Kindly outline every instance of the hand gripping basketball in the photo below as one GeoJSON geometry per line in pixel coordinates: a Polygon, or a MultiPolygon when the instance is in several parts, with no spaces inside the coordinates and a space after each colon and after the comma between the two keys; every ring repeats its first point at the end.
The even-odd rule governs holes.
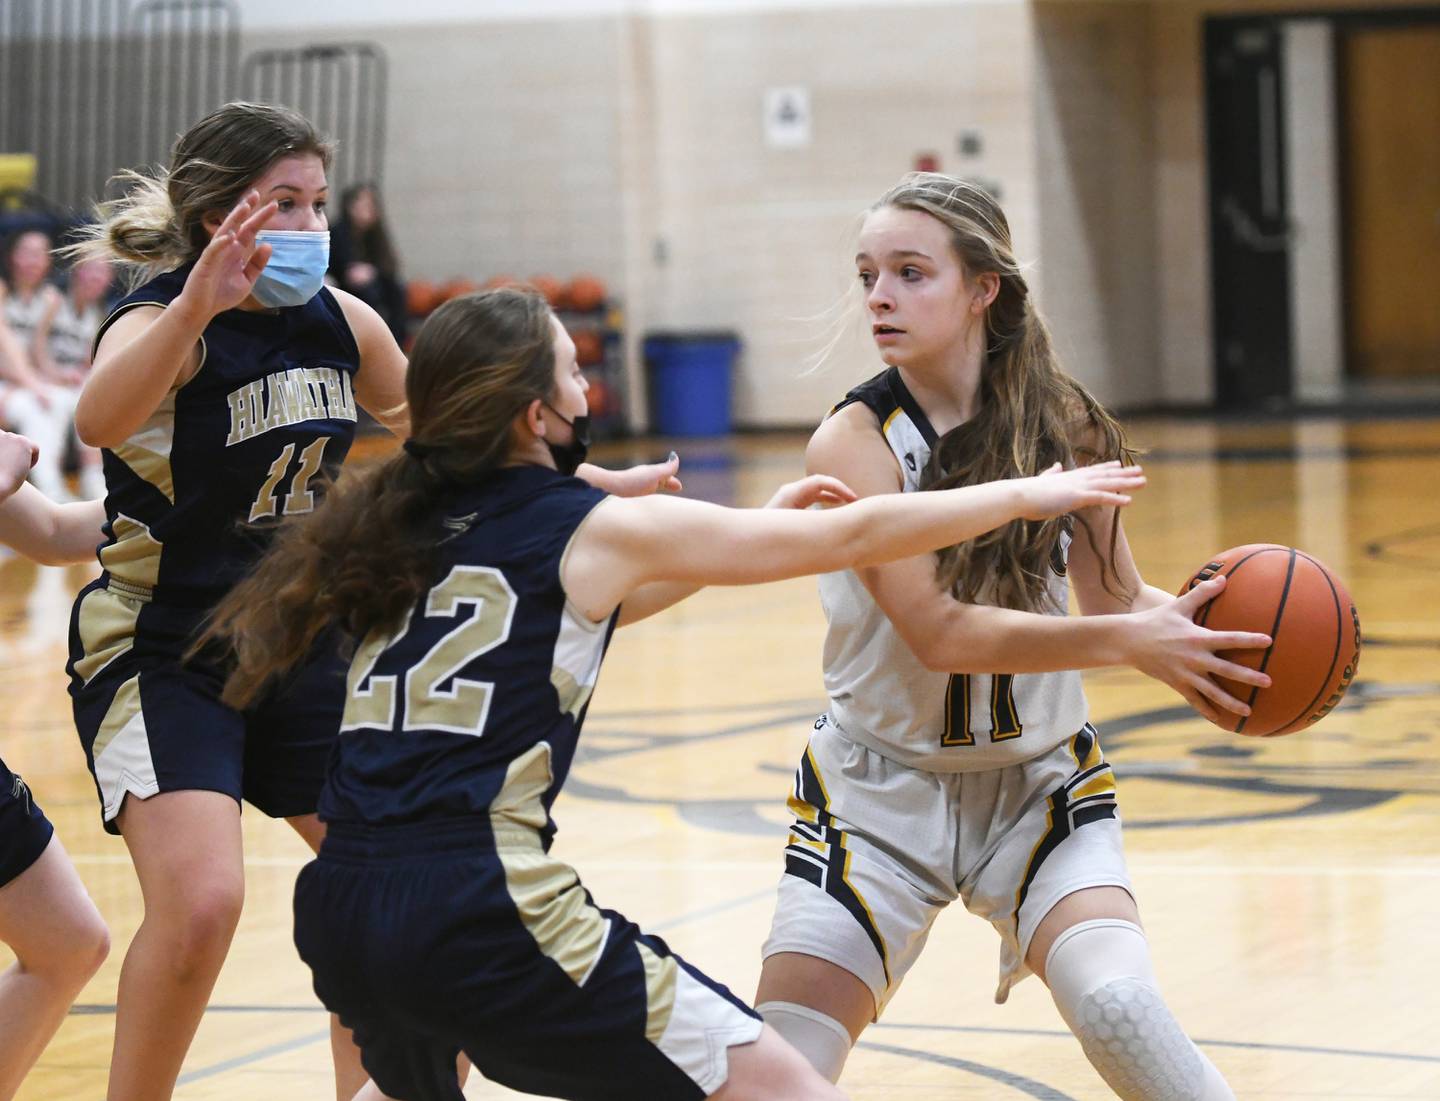
{"type": "Polygon", "coordinates": [[[1219,652],[1225,659],[1269,674],[1270,687],[1255,687],[1221,679],[1221,686],[1251,707],[1248,717],[1221,712],[1218,718],[1205,716],[1228,730],[1251,736],[1273,736],[1301,730],[1322,718],[1339,703],[1355,676],[1361,645],[1361,631],[1357,608],[1339,577],[1313,557],[1293,548],[1266,543],[1235,547],[1216,556],[1192,576],[1181,589],[1182,595],[1212,577],[1225,576],[1225,590],[1197,611],[1196,624],[1217,631],[1251,631],[1271,635],[1271,645],[1263,650],[1219,652]]]}

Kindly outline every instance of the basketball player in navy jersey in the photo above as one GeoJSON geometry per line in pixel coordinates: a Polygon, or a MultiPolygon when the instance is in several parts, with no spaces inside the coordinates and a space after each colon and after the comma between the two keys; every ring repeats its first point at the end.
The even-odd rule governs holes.
{"type": "MultiPolygon", "coordinates": [[[[329,240],[325,211],[330,147],[307,120],[281,107],[232,102],[211,113],[178,139],[168,171],[158,180],[130,173],[128,197],[108,207],[71,256],[107,256],[148,280],[121,300],[103,325],[75,418],[81,440],[103,449],[107,518],[99,579],[79,594],[72,619],[70,673],[74,712],[108,830],[122,834],[139,876],[146,911],[121,973],[108,1101],[154,1101],[169,1097],[233,934],[243,898],[240,801],[288,821],[313,848],[324,831],[313,812],[344,701],[336,657],[324,648],[273,693],[242,712],[220,703],[221,669],[183,656],[208,611],[245,574],[267,540],[266,523],[309,511],[350,448],[361,407],[395,432],[405,431],[404,357],[380,316],[353,295],[323,287],[329,240]]],[[[335,1028],[336,1097],[349,1098],[364,1080],[349,1037],[335,1028]]],[[[590,469],[608,489],[653,488],[674,474],[674,464],[613,475],[590,469]]]]}
{"type": "MultiPolygon", "coordinates": [[[[879,1016],[920,954],[936,916],[952,900],[991,922],[1000,940],[998,1002],[1028,973],[1040,976],[1095,1069],[1123,1101],[1228,1101],[1234,1096],[1218,1070],[1185,1034],[1159,992],[1125,866],[1115,781],[1088,715],[1079,669],[1127,664],[1169,685],[1205,716],[1249,711],[1214,678],[1263,687],[1270,679],[1222,653],[1268,646],[1264,634],[1207,631],[1192,619],[1222,587],[1207,583],[1178,598],[1143,583],[1114,510],[1088,509],[1045,524],[1015,524],[933,555],[825,575],[819,584],[828,624],[823,664],[830,705],[811,730],[789,807],[795,812],[756,1007],[828,1080],[837,1081],[854,1040],[879,1016]],[[1068,616],[1068,585],[1083,615],[1068,616]]],[[[981,482],[1129,454],[1120,425],[1059,363],[1014,253],[1005,216],[989,193],[971,183],[929,172],[905,177],[867,213],[854,265],[883,372],[852,390],[816,430],[807,450],[807,468],[844,480],[867,500],[981,482]]]]}
{"type": "MultiPolygon", "coordinates": [[[[340,738],[320,803],[327,839],[296,887],[297,943],[323,1001],[354,1029],[374,1084],[362,1098],[461,1101],[454,1064],[462,1050],[486,1076],[522,1091],[585,1099],[815,1099],[840,1097],[740,1001],[614,911],[596,907],[571,868],[547,853],[555,830],[549,811],[567,775],[610,634],[710,583],[752,583],[887,559],[982,533],[1012,518],[1055,516],[1087,502],[1122,504],[1142,481],[1137,468],[1107,467],[820,511],[731,509],[669,498],[610,499],[571,476],[584,455],[585,383],[568,336],[537,294],[498,291],[451,301],[428,320],[415,345],[407,387],[413,434],[403,453],[362,475],[344,477],[313,515],[288,521],[257,569],[220,604],[210,631],[236,652],[224,699],[244,709],[291,676],[332,622],[356,641],[340,738]]],[[[848,501],[850,491],[831,478],[815,478],[782,490],[774,505],[848,501]]]]}
{"type": "MultiPolygon", "coordinates": [[[[51,825],[24,780],[0,762],[0,938],[16,955],[16,963],[0,974],[0,1101],[9,1101],[63,1019],[71,1003],[108,954],[108,932],[51,825]]],[[[97,504],[55,506],[25,481],[37,455],[35,445],[21,436],[0,431],[0,542],[47,562],[80,561],[92,554],[99,522],[97,504]]]]}

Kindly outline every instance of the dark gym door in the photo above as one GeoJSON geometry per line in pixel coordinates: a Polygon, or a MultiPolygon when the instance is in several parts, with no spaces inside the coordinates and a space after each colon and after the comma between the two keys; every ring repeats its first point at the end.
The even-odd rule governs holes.
{"type": "Polygon", "coordinates": [[[1206,25],[1208,151],[1211,225],[1213,325],[1217,405],[1246,409],[1289,397],[1291,393],[1289,238],[1285,182],[1281,36],[1279,24],[1217,18],[1206,25]]]}

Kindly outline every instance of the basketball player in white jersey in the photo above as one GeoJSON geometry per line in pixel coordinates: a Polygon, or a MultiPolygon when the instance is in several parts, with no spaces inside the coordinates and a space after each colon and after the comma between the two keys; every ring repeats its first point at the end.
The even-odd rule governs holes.
{"type": "MultiPolygon", "coordinates": [[[[36,364],[48,364],[50,383],[63,389],[76,401],[92,364],[93,343],[106,317],[105,302],[113,281],[112,267],[104,258],[92,258],[76,263],[70,270],[67,290],[58,300],[35,336],[36,364]]],[[[76,446],[80,469],[80,496],[85,499],[101,498],[106,494],[100,451],[75,439],[72,421],[65,426],[67,441],[76,446]]]]}
{"type": "Polygon", "coordinates": [[[38,445],[39,457],[29,479],[48,497],[60,502],[71,498],[62,473],[62,462],[74,415],[79,390],[59,384],[43,337],[62,301],[60,291],[48,281],[51,265],[51,239],[40,229],[26,229],[15,235],[8,244],[5,269],[9,287],[0,288],[0,316],[10,335],[0,351],[0,421],[9,423],[38,445]]]}
{"type": "MultiPolygon", "coordinates": [[[[820,589],[829,624],[823,662],[830,707],[815,724],[789,803],[795,817],[756,1001],[761,1015],[834,1082],[853,1042],[881,1012],[918,956],[937,913],[957,897],[1001,936],[998,1002],[1027,973],[1041,977],[1096,1070],[1124,1101],[1220,1101],[1234,1097],[1218,1071],[1187,1037],[1159,995],[1122,851],[1114,780],[1088,716],[1078,669],[1127,664],[1172,686],[1205,716],[1249,710],[1211,678],[1264,686],[1268,677],[1220,658],[1216,651],[1267,646],[1266,636],[1206,631],[1192,617],[1221,588],[1210,581],[1178,599],[1142,583],[1113,510],[1042,523],[1016,523],[932,556],[823,576],[820,589]],[[1067,617],[1067,583],[1073,584],[1082,616],[1067,617]]],[[[850,392],[817,430],[806,453],[809,472],[836,476],[862,496],[960,485],[1129,455],[1120,426],[1059,365],[1014,257],[1004,214],[983,189],[940,174],[906,176],[866,215],[856,262],[875,343],[888,369],[850,392]]]]}

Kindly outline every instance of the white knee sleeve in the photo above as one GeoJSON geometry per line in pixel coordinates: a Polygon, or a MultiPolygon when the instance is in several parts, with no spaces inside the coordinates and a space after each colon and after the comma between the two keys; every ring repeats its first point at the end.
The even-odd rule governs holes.
{"type": "Polygon", "coordinates": [[[815,1069],[832,1083],[837,1082],[849,1053],[852,1041],[847,1029],[838,1021],[816,1010],[793,1003],[778,1001],[768,1001],[755,1007],[765,1021],[793,1047],[797,1049],[815,1069]]]}
{"type": "Polygon", "coordinates": [[[1143,931],[1130,921],[1099,918],[1074,925],[1057,937],[1048,954],[1044,970],[1054,1001],[1092,1064],[1122,1101],[1234,1101],[1234,1096],[1217,1070],[1193,1044],[1168,1009],[1159,993],[1143,931]]]}

